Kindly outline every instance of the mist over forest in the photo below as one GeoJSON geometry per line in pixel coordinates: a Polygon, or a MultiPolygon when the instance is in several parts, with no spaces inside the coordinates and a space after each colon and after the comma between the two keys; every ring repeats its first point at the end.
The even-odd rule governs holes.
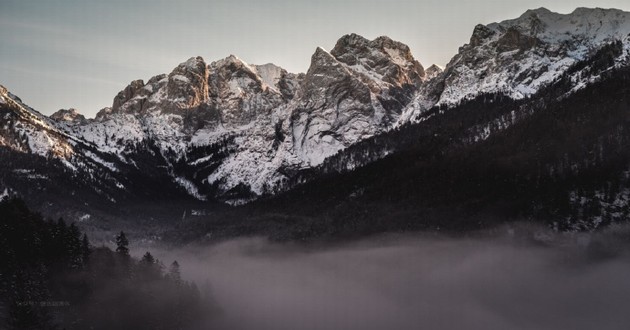
{"type": "Polygon", "coordinates": [[[374,235],[355,240],[321,240],[280,242],[261,237],[236,238],[210,243],[193,242],[187,245],[168,245],[129,240],[123,232],[116,235],[114,243],[88,239],[73,222],[68,226],[62,219],[51,221],[29,211],[21,200],[8,200],[0,203],[0,215],[5,219],[0,230],[0,328],[17,329],[419,329],[624,329],[630,322],[626,300],[630,293],[630,225],[613,225],[596,232],[559,232],[534,223],[513,223],[475,232],[455,233],[424,232],[374,235]]]}
{"type": "Polygon", "coordinates": [[[199,284],[211,297],[221,311],[210,322],[215,328],[236,329],[487,329],[620,329],[630,323],[630,316],[627,312],[627,300],[630,295],[630,271],[629,228],[617,226],[596,234],[558,234],[541,227],[515,225],[458,238],[427,234],[381,236],[345,244],[321,244],[273,243],[261,238],[248,238],[231,240],[212,246],[192,246],[170,250],[155,250],[156,257],[166,260],[177,260],[183,265],[182,276],[199,284]]]}

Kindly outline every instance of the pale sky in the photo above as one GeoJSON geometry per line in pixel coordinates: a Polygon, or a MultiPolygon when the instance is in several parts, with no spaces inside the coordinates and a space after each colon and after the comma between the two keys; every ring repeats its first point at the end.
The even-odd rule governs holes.
{"type": "Polygon", "coordinates": [[[200,55],[209,63],[233,54],[252,64],[274,63],[292,72],[304,72],[309,68],[310,58],[317,46],[330,50],[342,35],[354,32],[370,39],[385,35],[409,45],[415,57],[426,67],[434,63],[445,65],[461,45],[468,42],[474,26],[479,23],[485,24],[517,17],[528,9],[543,7],[562,13],[572,12],[576,7],[616,8],[630,11],[630,0],[346,0],[206,0],[0,0],[0,83],[38,111],[49,114],[61,108],[76,108],[88,117],[93,117],[98,110],[112,104],[113,97],[132,80],[149,78],[160,73],[168,73],[180,63],[191,57],[200,55]]]}

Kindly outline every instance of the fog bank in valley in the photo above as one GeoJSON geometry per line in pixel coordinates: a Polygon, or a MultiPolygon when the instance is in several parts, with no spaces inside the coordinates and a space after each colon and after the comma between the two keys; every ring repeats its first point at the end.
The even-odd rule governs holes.
{"type": "Polygon", "coordinates": [[[422,235],[373,237],[359,242],[329,245],[307,245],[271,243],[261,238],[238,239],[206,247],[194,246],[168,251],[155,251],[161,260],[179,260],[185,278],[196,281],[202,290],[209,291],[222,312],[214,318],[214,327],[224,329],[625,329],[630,323],[628,304],[630,297],[630,254],[628,228],[615,228],[599,234],[555,234],[539,229],[516,230],[505,228],[492,235],[485,234],[472,238],[450,238],[422,235]]]}

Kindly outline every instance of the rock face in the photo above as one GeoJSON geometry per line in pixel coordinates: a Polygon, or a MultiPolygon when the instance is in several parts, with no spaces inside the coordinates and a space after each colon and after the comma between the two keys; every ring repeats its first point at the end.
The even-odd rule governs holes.
{"type": "Polygon", "coordinates": [[[168,80],[166,86],[166,99],[164,100],[167,104],[162,105],[162,110],[176,112],[179,110],[193,110],[208,100],[208,79],[209,71],[207,65],[202,57],[192,58],[176,67],[168,76],[168,80]]]}
{"type": "MultiPolygon", "coordinates": [[[[114,99],[113,103],[112,110],[118,112],[123,104],[125,104],[135,96],[138,91],[144,87],[144,83],[143,80],[135,80],[130,83],[126,88],[118,93],[114,99]]],[[[137,112],[143,109],[136,109],[137,112]]]]}
{"type": "Polygon", "coordinates": [[[311,166],[320,164],[325,158],[361,140],[390,129],[397,120],[402,110],[409,102],[417,90],[427,78],[423,68],[412,56],[407,46],[386,37],[380,37],[371,41],[355,34],[350,34],[341,38],[330,53],[319,47],[313,56],[300,93],[294,105],[291,117],[295,150],[298,156],[311,166]]]}
{"type": "Polygon", "coordinates": [[[372,94],[368,85],[325,50],[318,48],[312,58],[311,66],[305,77],[303,88],[300,93],[291,117],[293,138],[296,150],[300,157],[308,163],[314,165],[321,163],[323,159],[357,140],[361,134],[373,135],[378,129],[379,124],[383,121],[386,114],[383,108],[376,104],[372,104],[372,94]]]}
{"type": "Polygon", "coordinates": [[[433,64],[433,65],[426,69],[426,74],[427,80],[429,80],[435,78],[444,72],[444,68],[435,64],[433,64]]]}
{"type": "Polygon", "coordinates": [[[61,109],[51,115],[50,118],[58,122],[65,122],[77,124],[83,124],[87,123],[87,120],[82,114],[78,113],[76,109],[71,108],[69,109],[61,109]]]}
{"type": "MultiPolygon", "coordinates": [[[[618,63],[625,63],[628,59],[630,24],[630,13],[614,10],[577,8],[573,13],[565,15],[551,12],[544,8],[528,11],[518,18],[497,23],[476,26],[469,43],[460,48],[459,52],[448,64],[443,75],[421,91],[402,116],[403,121],[419,121],[427,109],[437,104],[450,106],[485,93],[502,93],[514,99],[521,99],[532,95],[564,74],[574,65],[596,54],[598,50],[616,41],[622,41],[624,50],[617,58],[618,63]]],[[[588,81],[576,82],[576,86],[584,86],[588,81]]],[[[580,74],[574,72],[575,80],[580,80],[580,74]]]]}
{"type": "Polygon", "coordinates": [[[210,65],[209,88],[211,102],[210,107],[220,115],[220,122],[226,127],[233,128],[248,124],[255,120],[262,115],[268,116],[272,110],[286,103],[292,98],[297,81],[297,76],[288,74],[285,70],[272,64],[261,66],[249,65],[233,55],[225,59],[214,62],[210,65]]]}
{"type": "Polygon", "coordinates": [[[402,87],[405,85],[415,85],[416,87],[424,81],[425,73],[421,64],[415,60],[408,46],[384,36],[382,36],[370,41],[356,34],[351,34],[343,37],[337,42],[331,53],[337,60],[349,66],[356,71],[366,74],[370,78],[378,78],[373,80],[381,81],[389,84],[395,87],[402,87]]]}

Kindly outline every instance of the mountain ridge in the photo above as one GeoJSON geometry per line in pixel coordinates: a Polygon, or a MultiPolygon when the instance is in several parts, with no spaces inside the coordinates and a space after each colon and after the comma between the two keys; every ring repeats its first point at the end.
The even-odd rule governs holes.
{"type": "MultiPolygon", "coordinates": [[[[32,153],[60,162],[75,177],[84,177],[96,187],[103,185],[108,189],[96,189],[96,193],[115,203],[121,200],[115,196],[137,195],[143,188],[133,182],[163,181],[164,189],[199,200],[217,200],[236,205],[289,190],[314,178],[302,174],[344,159],[337,170],[351,171],[390,155],[396,148],[378,148],[365,155],[354,154],[352,146],[440,116],[463,103],[491,94],[496,99],[524,100],[562,79],[570,85],[560,97],[566,97],[602,79],[605,72],[627,67],[630,58],[630,14],[615,10],[579,9],[565,16],[543,9],[528,11],[516,19],[475,27],[470,40],[445,68],[433,65],[426,69],[415,59],[406,45],[383,36],[372,40],[353,34],[342,36],[330,52],[318,47],[313,54],[309,70],[303,74],[293,74],[273,64],[251,65],[232,55],[209,64],[199,55],[181,63],[168,74],[157,75],[146,81],[134,80],[113,99],[112,106],[100,111],[95,118],[85,118],[73,109],[60,110],[48,118],[29,108],[4,88],[0,89],[0,107],[5,107],[4,118],[8,121],[0,135],[0,145],[16,152],[32,153]],[[565,37],[569,31],[577,38],[565,37]]],[[[514,111],[467,128],[466,143],[483,141],[515,124],[522,115],[514,111]]]]}

